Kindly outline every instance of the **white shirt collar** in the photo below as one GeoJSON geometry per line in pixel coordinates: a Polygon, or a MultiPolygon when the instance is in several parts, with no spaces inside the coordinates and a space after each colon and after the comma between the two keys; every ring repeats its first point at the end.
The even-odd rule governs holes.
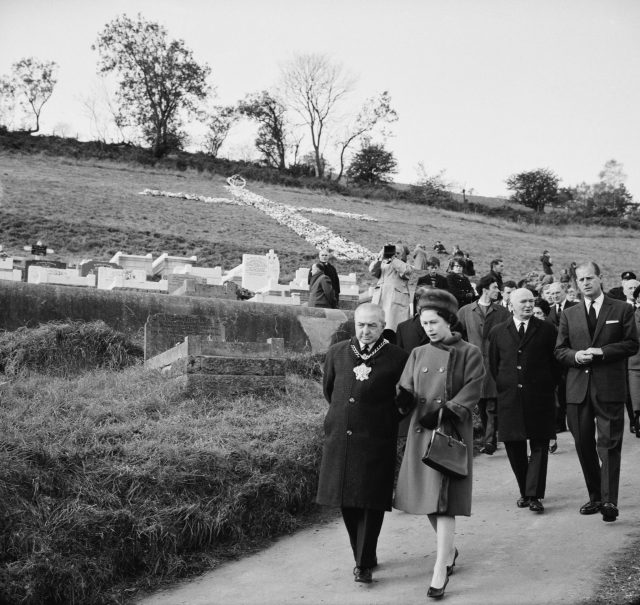
{"type": "Polygon", "coordinates": [[[521,320],[517,319],[514,315],[513,319],[515,324],[516,330],[519,330],[520,325],[523,324],[526,332],[528,325],[530,318],[526,320],[521,320]]]}
{"type": "Polygon", "coordinates": [[[593,300],[593,303],[590,302],[589,299],[585,298],[584,301],[585,306],[588,313],[591,304],[593,304],[597,315],[602,305],[604,298],[604,294],[602,291],[601,293],[598,297],[593,300]]]}

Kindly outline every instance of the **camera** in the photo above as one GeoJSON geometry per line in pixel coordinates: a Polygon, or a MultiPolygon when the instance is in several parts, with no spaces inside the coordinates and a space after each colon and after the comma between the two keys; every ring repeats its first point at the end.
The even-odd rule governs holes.
{"type": "Polygon", "coordinates": [[[385,244],[383,250],[383,259],[390,259],[395,257],[396,253],[396,246],[392,244],[385,244]]]}

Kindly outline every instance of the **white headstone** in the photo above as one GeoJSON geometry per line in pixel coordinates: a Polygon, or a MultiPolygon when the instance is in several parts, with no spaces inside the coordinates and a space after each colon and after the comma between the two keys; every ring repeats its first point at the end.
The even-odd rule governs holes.
{"type": "Polygon", "coordinates": [[[65,285],[89,287],[95,287],[96,281],[95,275],[79,276],[77,269],[64,269],[32,265],[29,266],[27,279],[28,283],[65,285]]]}
{"type": "Polygon", "coordinates": [[[13,258],[11,257],[0,257],[0,270],[13,270],[13,258]]]}
{"type": "Polygon", "coordinates": [[[242,287],[254,292],[265,288],[269,282],[269,262],[266,255],[259,255],[243,254],[242,271],[242,287]]]}
{"type": "Polygon", "coordinates": [[[145,271],[145,274],[151,276],[153,271],[153,259],[151,253],[143,256],[141,255],[129,255],[120,251],[111,258],[110,262],[119,265],[124,269],[129,270],[135,270],[140,269],[145,271]]]}
{"type": "Polygon", "coordinates": [[[22,273],[20,269],[0,269],[0,280],[11,281],[22,281],[22,273]]]}
{"type": "Polygon", "coordinates": [[[152,264],[152,271],[154,275],[159,275],[166,276],[171,273],[173,273],[176,268],[183,267],[192,267],[197,261],[197,256],[185,257],[170,256],[166,253],[162,253],[152,264]]]}

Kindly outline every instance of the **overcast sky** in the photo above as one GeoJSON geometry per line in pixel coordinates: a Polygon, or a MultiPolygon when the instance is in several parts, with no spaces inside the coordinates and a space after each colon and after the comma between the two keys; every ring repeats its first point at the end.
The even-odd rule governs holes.
{"type": "MultiPolygon", "coordinates": [[[[97,54],[89,48],[106,23],[124,12],[165,24],[171,37],[184,39],[198,60],[210,64],[219,104],[233,103],[248,93],[271,87],[278,81],[280,65],[295,53],[324,52],[359,78],[352,97],[353,106],[379,91],[388,90],[400,118],[387,144],[399,162],[398,182],[415,182],[417,164],[422,161],[430,175],[445,169],[447,179],[483,195],[506,195],[504,180],[512,173],[544,167],[554,170],[566,186],[595,181],[607,159],[621,161],[628,176],[627,185],[638,202],[640,195],[640,0],[351,0],[0,0],[0,74],[8,74],[12,62],[29,55],[59,63],[59,83],[42,116],[43,133],[65,123],[70,134],[86,138],[92,134],[79,100],[95,87],[97,54]]],[[[236,132],[226,151],[235,155],[252,144],[244,132],[236,132]]]]}

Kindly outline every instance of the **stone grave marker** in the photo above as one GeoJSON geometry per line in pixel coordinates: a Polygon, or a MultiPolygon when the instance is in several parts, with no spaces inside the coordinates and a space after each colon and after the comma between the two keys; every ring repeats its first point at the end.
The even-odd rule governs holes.
{"type": "Polygon", "coordinates": [[[219,322],[214,322],[212,318],[206,316],[163,314],[150,315],[145,324],[144,337],[144,351],[146,360],[170,349],[184,340],[188,336],[201,336],[204,341],[224,342],[225,338],[225,325],[219,322]]]}
{"type": "Polygon", "coordinates": [[[30,265],[28,269],[27,280],[29,283],[40,284],[47,284],[64,285],[88,287],[95,287],[96,280],[95,275],[89,275],[82,277],[78,274],[77,270],[71,269],[62,269],[37,265],[30,265]]]}
{"type": "Polygon", "coordinates": [[[80,263],[79,268],[79,272],[82,277],[91,274],[97,274],[98,267],[104,267],[122,270],[122,267],[114,263],[103,261],[85,260],[80,263]]]}
{"type": "Polygon", "coordinates": [[[243,254],[242,271],[242,287],[255,292],[267,286],[269,282],[269,261],[265,255],[261,255],[243,254]]]}
{"type": "Polygon", "coordinates": [[[222,396],[285,390],[285,373],[284,340],[280,338],[271,338],[264,342],[219,342],[208,340],[200,336],[186,336],[184,341],[144,362],[147,368],[159,370],[164,376],[178,382],[187,394],[202,393],[211,396],[222,396]]]}

